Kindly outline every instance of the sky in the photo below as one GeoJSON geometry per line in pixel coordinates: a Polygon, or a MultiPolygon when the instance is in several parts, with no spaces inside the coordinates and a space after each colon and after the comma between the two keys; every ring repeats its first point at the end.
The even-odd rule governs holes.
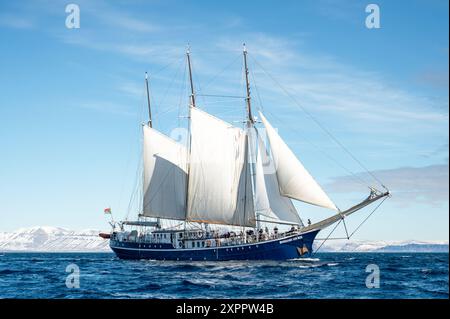
{"type": "MultiPolygon", "coordinates": [[[[245,115],[245,100],[201,95],[243,95],[242,43],[247,43],[253,111],[261,110],[336,204],[343,210],[364,199],[370,186],[381,188],[379,180],[394,194],[377,210],[355,235],[356,239],[379,240],[449,240],[448,176],[449,44],[448,1],[377,1],[380,11],[380,28],[366,28],[367,1],[188,1],[0,1],[0,231],[12,231],[21,227],[48,225],[76,229],[108,229],[108,219],[103,213],[104,208],[111,207],[116,220],[136,213],[130,203],[140,165],[141,123],[147,121],[144,74],[149,71],[154,126],[170,136],[186,125],[188,94],[185,52],[190,45],[198,107],[239,126],[245,115]],[[80,28],[67,28],[65,8],[70,2],[79,6],[80,28]],[[338,145],[328,133],[346,147],[338,145]]],[[[330,211],[296,203],[301,216],[314,222],[331,215],[330,211]]],[[[372,212],[373,205],[348,219],[348,229],[353,230],[372,212]]]]}

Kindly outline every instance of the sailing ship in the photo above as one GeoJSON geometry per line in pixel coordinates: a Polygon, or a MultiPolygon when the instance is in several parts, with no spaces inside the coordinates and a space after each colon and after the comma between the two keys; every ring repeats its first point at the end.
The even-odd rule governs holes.
{"type": "Polygon", "coordinates": [[[143,164],[142,201],[137,220],[125,220],[113,225],[109,238],[111,248],[118,257],[124,259],[179,260],[281,260],[310,257],[313,253],[313,243],[319,232],[367,206],[390,195],[388,190],[381,191],[371,188],[369,196],[361,202],[341,212],[296,156],[261,111],[257,121],[252,112],[247,51],[244,44],[243,57],[246,91],[246,117],[242,129],[208,113],[197,106],[192,74],[190,50],[186,51],[186,61],[189,73],[190,91],[188,110],[188,137],[186,143],[180,143],[154,128],[152,121],[147,73],[145,79],[148,102],[149,122],[143,125],[143,164]],[[305,225],[293,204],[294,200],[321,207],[334,211],[332,216],[319,222],[305,225]],[[164,226],[164,221],[180,221],[178,225],[172,227],[164,226]],[[270,232],[267,226],[263,230],[263,225],[271,225],[270,232]]]}

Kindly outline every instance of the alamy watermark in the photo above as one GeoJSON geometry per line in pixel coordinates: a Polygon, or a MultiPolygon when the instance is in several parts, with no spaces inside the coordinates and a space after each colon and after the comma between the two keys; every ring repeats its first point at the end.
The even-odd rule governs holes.
{"type": "Polygon", "coordinates": [[[66,279],[65,283],[67,288],[72,289],[76,288],[80,288],[80,270],[77,264],[70,264],[66,267],[65,271],[70,274],[66,277],[66,279]]]}
{"type": "Polygon", "coordinates": [[[366,13],[369,13],[365,20],[365,24],[368,29],[378,29],[381,27],[380,20],[380,7],[376,4],[368,4],[365,9],[366,13]]]}
{"type": "Polygon", "coordinates": [[[380,288],[380,270],[378,265],[374,264],[370,264],[366,266],[365,272],[370,273],[366,278],[365,285],[366,283],[366,287],[370,289],[375,288],[380,288]]]}
{"type": "Polygon", "coordinates": [[[65,21],[66,28],[71,29],[79,29],[80,27],[80,10],[79,5],[71,3],[73,4],[68,4],[65,8],[65,12],[68,13],[68,14],[65,21]]]}

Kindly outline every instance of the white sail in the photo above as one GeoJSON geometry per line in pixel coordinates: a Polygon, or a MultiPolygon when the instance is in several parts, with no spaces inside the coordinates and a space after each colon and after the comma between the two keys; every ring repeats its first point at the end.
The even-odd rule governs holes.
{"type": "Polygon", "coordinates": [[[335,210],[339,210],[297,158],[260,111],[261,118],[266,129],[276,169],[276,173],[279,185],[281,195],[296,199],[311,204],[335,210]]]}
{"type": "Polygon", "coordinates": [[[257,132],[258,149],[255,174],[255,208],[256,212],[265,216],[301,225],[303,224],[291,200],[287,197],[280,195],[279,186],[276,174],[274,163],[260,135],[257,132]]]}
{"type": "Polygon", "coordinates": [[[249,171],[247,137],[244,131],[229,124],[211,115],[196,108],[191,108],[191,151],[189,173],[187,220],[199,222],[246,226],[255,226],[251,184],[251,175],[249,171]]]}
{"type": "Polygon", "coordinates": [[[184,220],[186,216],[186,189],[187,177],[186,170],[187,154],[186,147],[150,127],[144,126],[144,184],[143,215],[149,217],[155,217],[184,220]]]}

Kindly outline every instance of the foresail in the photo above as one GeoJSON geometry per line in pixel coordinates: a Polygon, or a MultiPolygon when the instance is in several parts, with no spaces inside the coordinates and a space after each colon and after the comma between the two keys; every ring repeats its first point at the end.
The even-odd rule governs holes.
{"type": "Polygon", "coordinates": [[[251,184],[251,175],[249,171],[247,134],[243,131],[197,108],[191,108],[191,151],[189,171],[187,220],[191,221],[254,227],[255,223],[251,184]]]}
{"type": "Polygon", "coordinates": [[[267,135],[269,140],[275,166],[281,195],[285,196],[311,204],[335,210],[339,210],[297,158],[260,111],[260,116],[265,127],[267,135]]]}
{"type": "Polygon", "coordinates": [[[255,174],[255,210],[262,216],[302,225],[302,222],[291,200],[287,197],[281,195],[279,189],[274,163],[268,151],[260,134],[253,128],[253,133],[254,137],[257,142],[257,154],[255,174]]]}
{"type": "Polygon", "coordinates": [[[157,131],[147,126],[144,126],[144,184],[143,215],[149,217],[156,217],[172,219],[184,220],[186,216],[186,189],[187,177],[186,170],[187,154],[186,147],[157,131]]]}

